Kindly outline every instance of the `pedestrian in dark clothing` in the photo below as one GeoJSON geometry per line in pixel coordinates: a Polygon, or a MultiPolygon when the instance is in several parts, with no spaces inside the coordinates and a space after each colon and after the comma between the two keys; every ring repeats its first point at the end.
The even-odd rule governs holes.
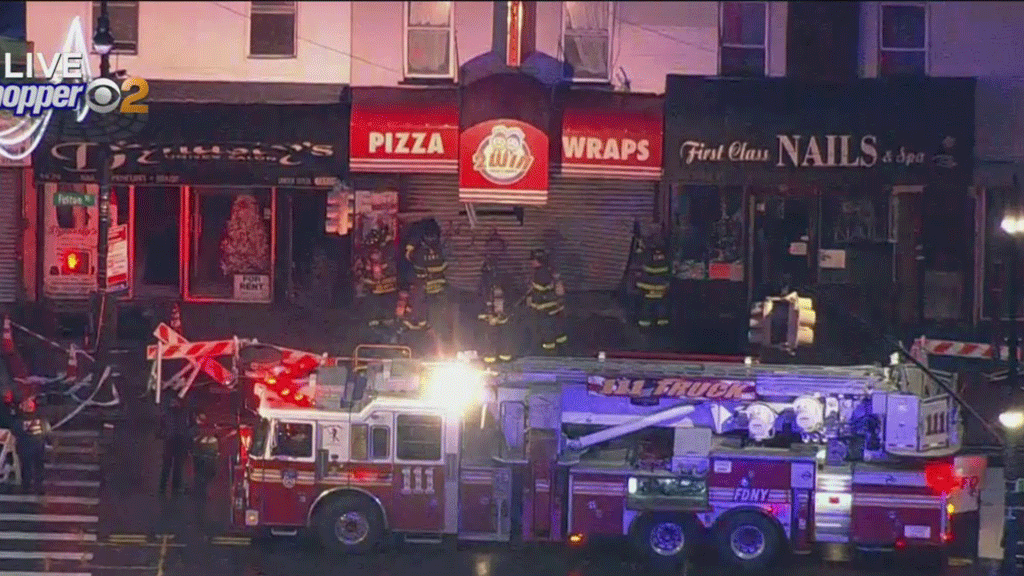
{"type": "Polygon", "coordinates": [[[46,440],[50,433],[50,423],[36,414],[36,403],[31,397],[21,403],[21,425],[22,435],[16,439],[16,447],[21,467],[22,488],[25,493],[29,493],[33,491],[38,494],[43,494],[43,481],[46,440]]]}
{"type": "Polygon", "coordinates": [[[194,492],[196,508],[197,522],[201,528],[205,525],[205,511],[208,498],[208,488],[211,481],[215,478],[219,460],[219,443],[214,427],[207,422],[205,414],[199,414],[196,420],[197,430],[193,451],[194,492]]]}
{"type": "Polygon", "coordinates": [[[2,403],[0,403],[0,429],[4,429],[11,430],[14,435],[18,437],[21,431],[18,408],[14,397],[13,390],[5,389],[2,395],[2,403]]]}
{"type": "Polygon", "coordinates": [[[193,427],[194,423],[188,410],[178,398],[174,398],[169,407],[163,414],[160,431],[160,435],[164,442],[161,476],[160,481],[160,495],[166,494],[169,479],[171,484],[171,490],[176,495],[181,494],[183,490],[182,481],[182,470],[190,449],[193,435],[193,427]]]}

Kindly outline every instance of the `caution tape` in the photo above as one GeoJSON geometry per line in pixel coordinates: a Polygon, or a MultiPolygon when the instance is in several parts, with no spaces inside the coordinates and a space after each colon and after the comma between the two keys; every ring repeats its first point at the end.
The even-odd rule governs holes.
{"type": "Polygon", "coordinates": [[[95,363],[95,358],[87,352],[76,347],[72,350],[55,341],[33,331],[24,326],[12,321],[10,323],[12,327],[30,336],[64,352],[69,355],[74,354],[77,356],[81,356],[90,361],[95,363]]]}

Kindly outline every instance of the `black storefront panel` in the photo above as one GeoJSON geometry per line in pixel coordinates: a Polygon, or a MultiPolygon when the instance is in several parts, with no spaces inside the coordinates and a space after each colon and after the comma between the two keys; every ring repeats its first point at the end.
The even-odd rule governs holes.
{"type": "Polygon", "coordinates": [[[807,182],[847,184],[871,179],[891,185],[920,184],[938,179],[969,185],[973,164],[975,79],[949,78],[900,79],[865,79],[849,84],[815,84],[784,78],[754,79],[725,79],[669,75],[667,80],[665,173],[672,181],[738,185],[807,182]]]}
{"type": "MultiPolygon", "coordinates": [[[[119,184],[270,186],[330,186],[335,179],[346,177],[348,162],[349,107],[345,104],[313,105],[248,105],[193,103],[152,103],[145,127],[129,141],[112,143],[112,183],[119,184]]],[[[37,181],[87,183],[97,182],[103,145],[86,138],[87,130],[83,129],[81,138],[46,141],[34,152],[33,163],[37,181]]]]}

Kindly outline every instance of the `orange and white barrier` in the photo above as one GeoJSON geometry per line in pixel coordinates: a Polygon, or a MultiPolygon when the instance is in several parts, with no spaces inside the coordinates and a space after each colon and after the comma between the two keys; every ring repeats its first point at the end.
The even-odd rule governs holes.
{"type": "MultiPolygon", "coordinates": [[[[953,341],[920,337],[915,342],[914,346],[919,346],[927,354],[939,356],[947,356],[974,359],[995,359],[997,347],[990,344],[982,343],[953,341]]],[[[1006,360],[1009,356],[1008,347],[1002,345],[999,349],[999,357],[1006,360]]],[[[1022,357],[1021,350],[1018,350],[1018,358],[1022,357]]]]}
{"type": "Polygon", "coordinates": [[[215,358],[234,355],[237,350],[236,340],[231,340],[208,342],[190,342],[179,333],[166,324],[162,323],[153,331],[159,343],[147,347],[147,359],[153,361],[153,365],[150,376],[150,387],[154,389],[158,403],[163,388],[171,387],[177,390],[179,397],[184,397],[201,371],[222,385],[229,385],[235,376],[215,358]],[[162,365],[165,360],[186,359],[188,364],[165,382],[162,377],[162,365]]]}

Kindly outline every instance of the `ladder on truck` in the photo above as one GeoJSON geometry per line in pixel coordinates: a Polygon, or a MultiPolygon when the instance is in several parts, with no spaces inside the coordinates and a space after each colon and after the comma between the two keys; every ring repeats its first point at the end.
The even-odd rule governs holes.
{"type": "Polygon", "coordinates": [[[589,376],[617,377],[637,379],[690,378],[755,381],[761,395],[796,396],[812,393],[828,395],[844,395],[865,396],[875,392],[899,392],[900,388],[890,369],[870,365],[841,367],[800,365],[748,364],[724,362],[691,362],[581,358],[526,357],[503,366],[500,370],[499,381],[507,385],[541,383],[558,384],[585,383],[589,376]]]}

